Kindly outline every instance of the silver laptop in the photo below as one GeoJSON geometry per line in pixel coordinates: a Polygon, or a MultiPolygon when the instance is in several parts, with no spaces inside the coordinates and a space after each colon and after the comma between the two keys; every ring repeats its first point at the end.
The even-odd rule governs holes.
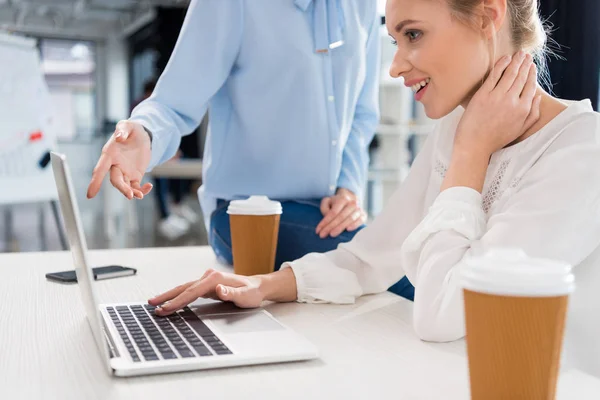
{"type": "Polygon", "coordinates": [[[60,202],[82,298],[94,337],[109,372],[117,376],[130,376],[227,367],[313,359],[318,356],[316,348],[304,338],[276,320],[272,315],[262,309],[242,310],[229,303],[222,303],[211,300],[201,300],[168,317],[159,317],[154,314],[154,308],[144,302],[136,303],[99,304],[94,290],[95,282],[86,254],[87,248],[68,166],[64,155],[52,153],[51,160],[60,202]]]}

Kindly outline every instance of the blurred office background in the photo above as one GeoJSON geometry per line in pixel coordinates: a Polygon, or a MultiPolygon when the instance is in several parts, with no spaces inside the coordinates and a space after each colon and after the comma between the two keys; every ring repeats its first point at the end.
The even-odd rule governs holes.
{"type": "MultiPolygon", "coordinates": [[[[101,194],[93,200],[85,199],[87,184],[102,147],[118,121],[128,117],[131,107],[143,97],[145,84],[164,69],[177,39],[189,0],[0,0],[0,31],[36,38],[44,76],[51,96],[57,148],[69,158],[89,248],[100,248],[203,245],[208,242],[195,190],[201,183],[200,171],[204,140],[210,123],[209,114],[195,133],[183,139],[181,151],[184,156],[165,168],[157,170],[155,175],[183,178],[160,181],[167,195],[167,205],[174,218],[163,218],[157,200],[157,188],[142,201],[128,202],[106,182],[101,194]]],[[[383,24],[384,0],[363,0],[378,1],[382,16],[381,39],[382,48],[380,100],[381,122],[371,147],[370,179],[364,194],[365,204],[371,219],[380,212],[390,195],[406,176],[413,158],[426,138],[432,123],[399,80],[391,80],[386,73],[395,51],[383,24]]],[[[553,27],[553,38],[562,48],[553,47],[562,58],[550,58],[549,69],[555,95],[567,99],[590,98],[597,111],[600,88],[600,30],[597,21],[600,17],[600,3],[596,0],[540,0],[540,9],[553,27]]],[[[60,250],[62,246],[51,205],[46,202],[0,205],[0,251],[60,250]]]]}

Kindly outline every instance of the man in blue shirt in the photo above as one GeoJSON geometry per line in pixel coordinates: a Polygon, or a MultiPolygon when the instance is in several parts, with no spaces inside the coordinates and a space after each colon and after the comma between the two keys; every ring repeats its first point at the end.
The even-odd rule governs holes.
{"type": "Polygon", "coordinates": [[[199,193],[211,244],[217,255],[232,263],[229,222],[226,210],[229,201],[258,193],[283,202],[276,266],[310,252],[324,252],[335,248],[339,243],[349,241],[367,219],[359,201],[367,178],[368,148],[378,122],[378,91],[380,60],[378,3],[373,0],[286,0],[267,2],[251,0],[198,0],[191,3],[174,52],[151,97],[137,106],[129,119],[118,124],[114,135],[105,145],[88,190],[88,197],[95,196],[106,173],[110,171],[111,183],[128,198],[141,198],[151,190],[151,184],[140,186],[143,174],[174,155],[181,137],[197,127],[208,107],[210,111],[210,131],[203,160],[203,185],[199,193]]]}

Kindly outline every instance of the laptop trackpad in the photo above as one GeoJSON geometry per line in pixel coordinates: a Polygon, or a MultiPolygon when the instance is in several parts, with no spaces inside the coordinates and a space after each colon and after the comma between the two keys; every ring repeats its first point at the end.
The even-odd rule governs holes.
{"type": "Polygon", "coordinates": [[[209,317],[204,317],[203,320],[207,320],[217,328],[221,332],[229,334],[240,333],[245,333],[263,331],[281,330],[285,328],[275,320],[263,312],[248,312],[244,313],[213,315],[209,317]]]}

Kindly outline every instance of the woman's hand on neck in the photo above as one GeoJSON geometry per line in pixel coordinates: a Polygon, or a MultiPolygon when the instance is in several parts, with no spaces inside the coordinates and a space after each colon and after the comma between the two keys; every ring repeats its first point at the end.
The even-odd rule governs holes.
{"type": "Polygon", "coordinates": [[[541,96],[537,94],[537,72],[531,56],[521,52],[511,57],[504,57],[498,61],[484,83],[474,95],[467,105],[456,132],[451,162],[442,186],[442,190],[458,186],[465,186],[482,191],[490,157],[498,150],[517,140],[538,121],[541,96]]]}
{"type": "MultiPolygon", "coordinates": [[[[567,105],[560,100],[547,93],[541,86],[537,85],[536,92],[536,96],[541,96],[540,108],[539,111],[540,115],[538,120],[532,126],[527,129],[516,139],[505,146],[504,147],[506,148],[521,142],[533,135],[543,128],[546,124],[567,108],[567,105]]],[[[466,110],[473,97],[474,93],[461,103],[461,106],[466,110]]],[[[476,92],[478,89],[473,92],[476,92]]]]}

